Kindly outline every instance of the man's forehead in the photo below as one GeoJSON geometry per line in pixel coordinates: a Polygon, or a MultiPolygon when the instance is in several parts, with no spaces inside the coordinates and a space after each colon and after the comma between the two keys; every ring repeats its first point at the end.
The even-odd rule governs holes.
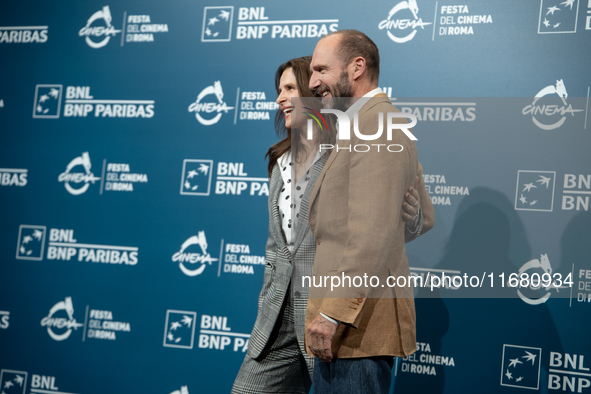
{"type": "Polygon", "coordinates": [[[329,36],[320,40],[315,48],[310,66],[312,68],[320,66],[333,65],[338,63],[338,59],[336,55],[336,50],[339,40],[339,36],[329,36]]]}

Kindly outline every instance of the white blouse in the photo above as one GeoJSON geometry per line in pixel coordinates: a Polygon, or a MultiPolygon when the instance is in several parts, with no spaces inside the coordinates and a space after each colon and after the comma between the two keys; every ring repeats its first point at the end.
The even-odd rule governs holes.
{"type": "Polygon", "coordinates": [[[320,158],[320,151],[318,151],[313,161],[308,168],[305,174],[301,176],[300,180],[294,184],[295,170],[291,151],[283,154],[278,160],[278,164],[280,168],[283,181],[283,186],[278,198],[278,206],[282,221],[282,228],[289,251],[293,254],[295,239],[295,229],[298,224],[301,202],[310,179],[310,172],[312,167],[320,158]]]}

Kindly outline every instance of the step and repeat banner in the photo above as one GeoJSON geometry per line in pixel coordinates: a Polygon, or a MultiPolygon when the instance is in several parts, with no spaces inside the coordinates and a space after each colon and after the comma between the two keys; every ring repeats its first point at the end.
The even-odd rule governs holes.
{"type": "Polygon", "coordinates": [[[272,124],[277,108],[273,74],[287,59],[311,54],[319,37],[347,27],[361,30],[375,41],[381,52],[380,86],[399,109],[417,117],[417,146],[436,215],[435,229],[407,246],[413,276],[445,275],[469,280],[417,289],[417,353],[395,362],[393,393],[511,393],[544,392],[591,393],[591,213],[591,120],[588,115],[591,80],[591,0],[458,1],[452,0],[377,1],[361,5],[356,1],[286,3],[234,0],[220,3],[197,1],[6,1],[0,3],[0,388],[2,394],[57,393],[228,393],[247,349],[263,277],[268,220],[268,179],[264,155],[277,138],[272,124]],[[461,296],[473,277],[503,290],[503,297],[472,289],[471,297],[461,296]],[[533,283],[546,274],[555,281],[545,286],[533,283]],[[518,287],[508,287],[509,274],[522,281],[518,287]]]}

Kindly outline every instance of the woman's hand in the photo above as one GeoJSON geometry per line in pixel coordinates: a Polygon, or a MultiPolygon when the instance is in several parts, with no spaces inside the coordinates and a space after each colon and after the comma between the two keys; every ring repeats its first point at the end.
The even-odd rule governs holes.
{"type": "Polygon", "coordinates": [[[420,205],[420,198],[419,194],[417,190],[418,184],[418,175],[415,179],[414,187],[410,187],[405,194],[405,200],[402,207],[402,218],[405,223],[409,223],[413,222],[416,218],[420,205]]]}

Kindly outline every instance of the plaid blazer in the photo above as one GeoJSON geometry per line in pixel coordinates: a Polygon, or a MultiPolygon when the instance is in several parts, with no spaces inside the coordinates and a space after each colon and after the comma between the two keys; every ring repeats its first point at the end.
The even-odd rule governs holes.
{"type": "Polygon", "coordinates": [[[305,319],[308,296],[308,288],[302,285],[302,276],[311,276],[316,248],[316,243],[308,223],[309,200],[312,192],[329,154],[325,154],[311,167],[310,178],[301,203],[295,237],[293,254],[288,250],[282,229],[282,221],[277,202],[281,191],[284,186],[278,163],[274,166],[269,183],[269,235],[266,246],[266,262],[262,289],[258,301],[258,315],[249,342],[248,353],[251,357],[256,359],[266,346],[272,330],[277,323],[278,317],[286,296],[292,297],[295,314],[295,322],[296,334],[300,347],[304,352],[304,333],[305,319]]]}

